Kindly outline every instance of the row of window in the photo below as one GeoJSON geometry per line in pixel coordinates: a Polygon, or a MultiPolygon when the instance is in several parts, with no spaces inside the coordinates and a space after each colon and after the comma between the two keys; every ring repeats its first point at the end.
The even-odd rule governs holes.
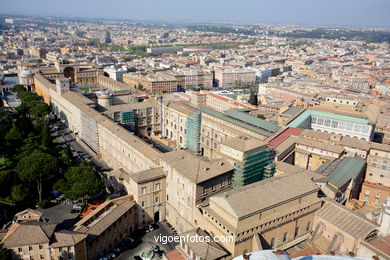
{"type": "Polygon", "coordinates": [[[318,117],[312,116],[311,119],[311,123],[314,124],[333,128],[360,133],[366,134],[369,133],[370,127],[371,126],[366,125],[356,124],[349,122],[340,121],[334,120],[318,117]]]}
{"type": "MultiPolygon", "coordinates": [[[[147,187],[145,186],[141,188],[141,195],[145,195],[147,192],[147,187]]],[[[160,183],[155,183],[154,186],[154,191],[159,191],[160,189],[160,183]]]]}

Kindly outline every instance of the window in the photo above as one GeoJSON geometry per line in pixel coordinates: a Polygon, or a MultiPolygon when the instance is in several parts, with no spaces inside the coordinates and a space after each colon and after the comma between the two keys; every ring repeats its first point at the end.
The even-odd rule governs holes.
{"type": "Polygon", "coordinates": [[[168,201],[169,200],[169,196],[167,194],[166,196],[166,200],[168,201]]]}
{"type": "Polygon", "coordinates": [[[155,190],[160,190],[160,183],[156,183],[155,186],[155,190]]]}
{"type": "Polygon", "coordinates": [[[146,187],[142,187],[141,190],[141,194],[144,195],[146,194],[146,187]]]}
{"type": "Polygon", "coordinates": [[[33,251],[33,250],[32,246],[30,246],[28,247],[30,252],[33,251]]]}
{"type": "Polygon", "coordinates": [[[337,128],[338,126],[338,121],[332,121],[332,125],[331,123],[332,128],[337,128]]]}
{"type": "Polygon", "coordinates": [[[39,250],[43,250],[43,245],[39,245],[39,250]]]}
{"type": "Polygon", "coordinates": [[[142,201],[141,204],[142,209],[143,208],[146,207],[146,201],[142,201]]]}
{"type": "Polygon", "coordinates": [[[155,203],[159,203],[160,199],[159,201],[159,197],[155,197],[155,203]]]}
{"type": "Polygon", "coordinates": [[[203,189],[203,195],[207,194],[207,188],[205,186],[203,189]]]}
{"type": "Polygon", "coordinates": [[[300,227],[296,227],[294,237],[300,236],[299,235],[300,231],[300,227]]]}
{"type": "Polygon", "coordinates": [[[347,130],[351,131],[353,126],[352,123],[347,123],[346,126],[346,130],[347,130]]]}
{"type": "Polygon", "coordinates": [[[319,125],[323,125],[324,121],[324,119],[320,118],[318,118],[317,124],[319,125]]]}
{"type": "Polygon", "coordinates": [[[354,132],[361,132],[361,125],[354,125],[354,132]]]}
{"type": "Polygon", "coordinates": [[[22,251],[22,248],[18,248],[18,252],[21,253],[22,253],[23,249],[22,251]]]}
{"type": "Polygon", "coordinates": [[[317,122],[317,117],[313,117],[311,118],[312,124],[316,124],[317,122]]]}
{"type": "Polygon", "coordinates": [[[327,119],[326,118],[324,126],[325,125],[326,126],[330,126],[331,122],[331,120],[327,119]]]}
{"type": "Polygon", "coordinates": [[[286,231],[283,236],[283,242],[286,242],[288,237],[288,233],[286,231]]]}
{"type": "Polygon", "coordinates": [[[212,186],[212,191],[215,191],[215,185],[212,186]]]}
{"type": "Polygon", "coordinates": [[[275,238],[272,238],[270,243],[270,247],[273,248],[275,247],[275,238]]]}
{"type": "Polygon", "coordinates": [[[346,123],[342,121],[340,121],[338,125],[338,128],[341,129],[345,129],[346,123]]]}
{"type": "Polygon", "coordinates": [[[309,231],[311,227],[311,222],[310,220],[307,224],[306,231],[309,231]]]}

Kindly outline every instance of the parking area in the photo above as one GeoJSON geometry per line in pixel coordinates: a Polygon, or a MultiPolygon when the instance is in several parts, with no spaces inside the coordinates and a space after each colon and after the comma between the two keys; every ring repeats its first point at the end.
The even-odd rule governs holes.
{"type": "Polygon", "coordinates": [[[174,249],[177,243],[168,243],[164,244],[156,242],[155,237],[162,236],[172,236],[172,231],[164,221],[157,223],[158,228],[150,232],[146,233],[143,231],[139,231],[137,235],[133,237],[136,239],[135,247],[123,252],[117,257],[114,259],[123,260],[136,260],[141,258],[139,257],[143,250],[148,249],[152,249],[153,246],[157,245],[159,248],[159,253],[155,254],[154,259],[161,259],[163,254],[170,251],[174,249]]]}
{"type": "Polygon", "coordinates": [[[78,219],[79,213],[75,212],[72,212],[73,206],[72,204],[66,204],[64,201],[63,203],[44,209],[37,209],[37,211],[39,211],[43,213],[43,217],[49,220],[51,221],[49,222],[56,223],[61,228],[67,229],[71,227],[78,219]]]}

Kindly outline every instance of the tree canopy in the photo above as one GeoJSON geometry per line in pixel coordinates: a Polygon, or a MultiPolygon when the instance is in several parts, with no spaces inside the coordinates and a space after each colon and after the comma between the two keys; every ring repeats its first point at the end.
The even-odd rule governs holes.
{"type": "Polygon", "coordinates": [[[256,93],[255,95],[255,93],[252,89],[250,95],[248,102],[250,104],[256,106],[258,106],[258,98],[256,93]]]}
{"type": "Polygon", "coordinates": [[[82,162],[80,165],[71,167],[69,169],[65,174],[64,178],[59,180],[54,186],[55,189],[63,193],[68,198],[74,200],[88,196],[92,198],[95,198],[99,192],[103,189],[104,185],[102,180],[93,169],[91,165],[86,162],[82,162]]]}
{"type": "Polygon", "coordinates": [[[19,176],[21,180],[28,182],[36,183],[37,185],[39,200],[40,202],[42,199],[42,185],[44,181],[49,179],[53,177],[57,164],[57,159],[53,156],[49,154],[42,152],[36,149],[32,154],[28,156],[21,159],[18,163],[15,169],[19,176]]]}

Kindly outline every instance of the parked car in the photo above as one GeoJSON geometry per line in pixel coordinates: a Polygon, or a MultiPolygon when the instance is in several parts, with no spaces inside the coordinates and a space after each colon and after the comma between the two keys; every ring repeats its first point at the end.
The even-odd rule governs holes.
{"type": "Polygon", "coordinates": [[[73,209],[76,209],[81,210],[82,209],[82,205],[78,204],[74,204],[76,205],[73,205],[73,209]]]}

